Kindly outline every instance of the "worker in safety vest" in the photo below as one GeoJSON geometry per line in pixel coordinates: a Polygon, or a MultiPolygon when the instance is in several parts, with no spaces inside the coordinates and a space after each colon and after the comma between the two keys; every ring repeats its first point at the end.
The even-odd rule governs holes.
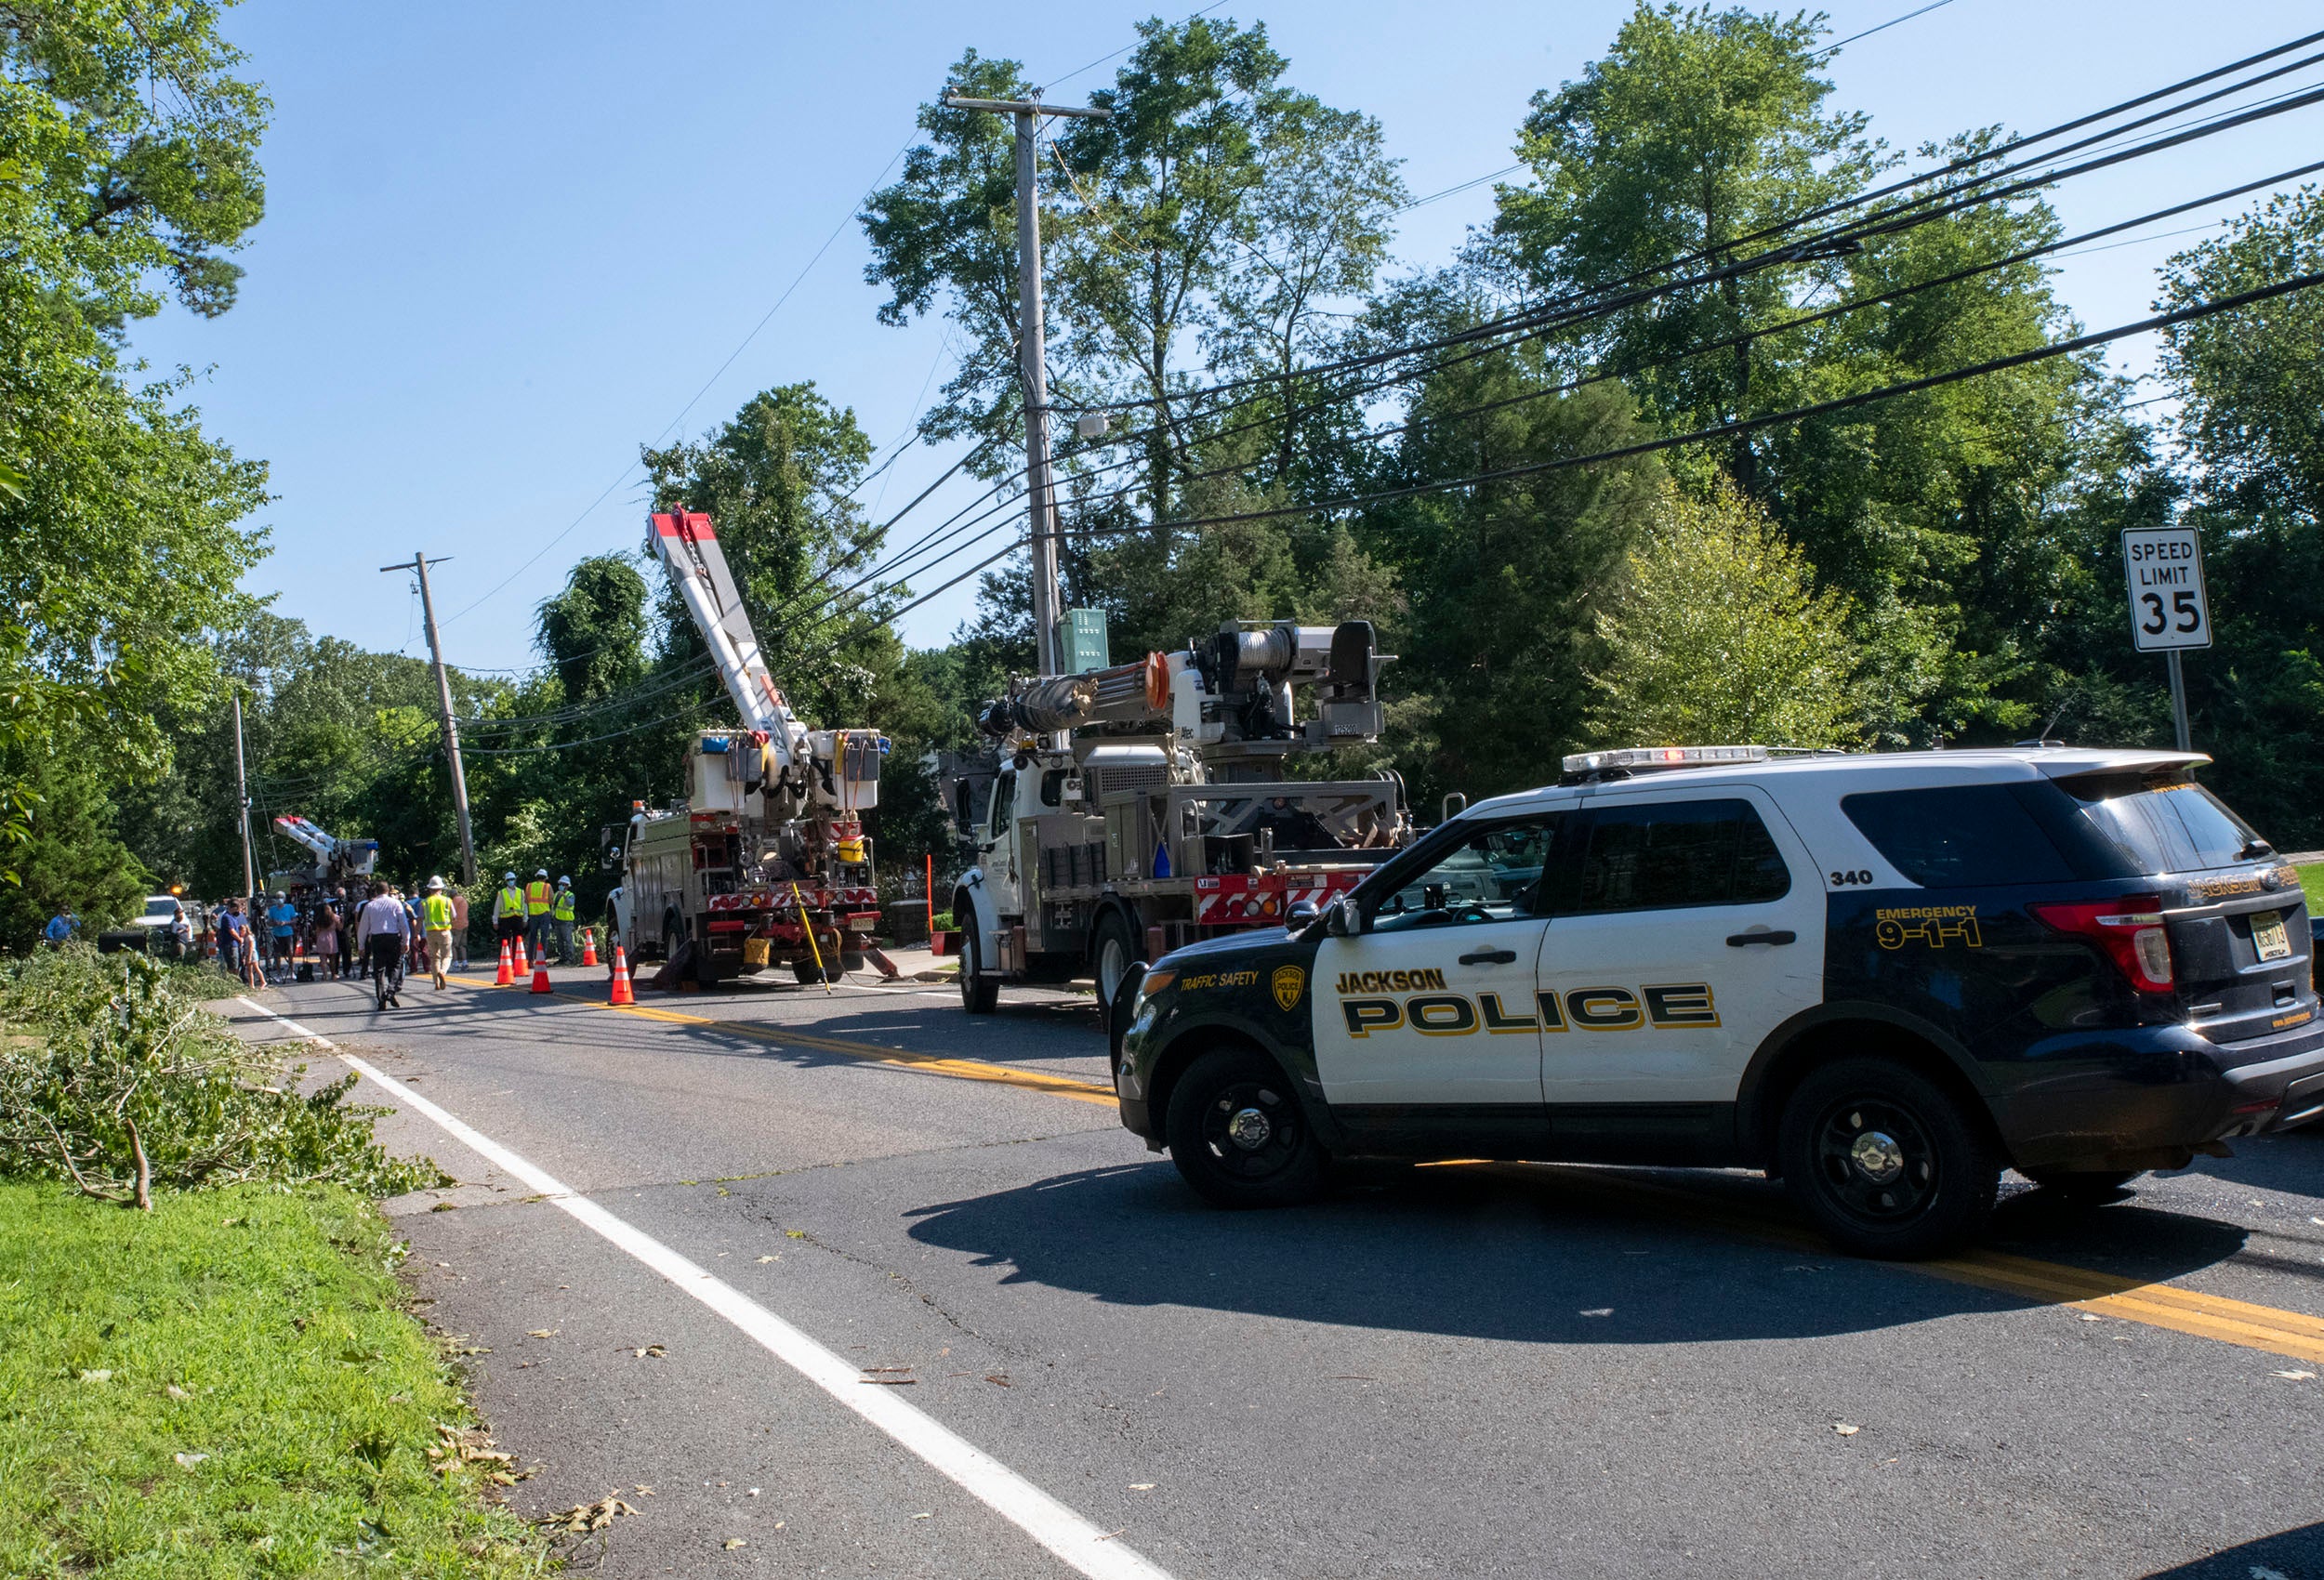
{"type": "Polygon", "coordinates": [[[537,870],[535,880],[524,887],[524,900],[527,916],[528,952],[534,960],[543,958],[550,934],[554,892],[545,868],[537,870]]]}
{"type": "Polygon", "coordinates": [[[526,921],[526,903],[524,891],[518,885],[516,873],[509,871],[504,874],[503,883],[495,896],[493,915],[497,939],[504,943],[513,943],[522,939],[526,921]]]}
{"type": "Polygon", "coordinates": [[[570,964],[574,960],[574,939],[576,902],[570,876],[560,876],[552,902],[551,917],[558,943],[558,960],[560,964],[570,964]]]}
{"type": "Polygon", "coordinates": [[[448,986],[446,973],[453,947],[454,904],[446,893],[444,880],[439,875],[429,879],[419,909],[426,943],[428,965],[435,988],[440,991],[448,986]]]}

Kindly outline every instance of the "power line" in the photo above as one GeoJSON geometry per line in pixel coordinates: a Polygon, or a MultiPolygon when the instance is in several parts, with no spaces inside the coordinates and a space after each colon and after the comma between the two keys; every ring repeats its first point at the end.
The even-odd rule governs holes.
{"type": "Polygon", "coordinates": [[[2306,62],[2286,67],[2020,164],[2002,166],[1935,195],[1954,200],[1933,211],[1920,205],[1932,199],[1879,209],[1849,225],[1684,278],[1642,287],[1639,282],[1702,262],[1751,242],[1762,241],[1959,173],[2324,39],[2321,32],[2070,121],[1959,157],[1935,169],[1816,208],[1607,283],[1569,292],[1446,336],[1315,364],[1290,372],[1248,375],[1174,394],[1085,404],[1086,411],[1123,410],[1195,401],[1242,388],[1360,368],[1583,315],[1596,315],[1804,257],[1816,248],[1846,245],[2018,193],[2295,110],[2324,98],[2322,89],[2177,132],[1996,191],[1967,197],[1955,196],[2222,96],[2240,91],[2306,62]],[[1609,303],[1604,294],[1633,287],[1609,303]]]}
{"type": "Polygon", "coordinates": [[[1836,52],[1846,46],[1868,37],[1950,4],[1953,0],[1933,0],[1929,4],[1827,46],[1808,58],[1812,60],[1819,60],[1824,57],[1836,52]]]}
{"type": "Polygon", "coordinates": [[[2082,351],[2123,338],[2187,323],[2324,283],[2324,272],[2316,272],[2125,325],[2053,343],[2021,353],[1787,411],[1744,418],[1587,454],[1532,463],[1462,477],[1301,505],[1171,520],[1136,528],[1091,529],[1096,533],[1193,529],[1361,507],[1398,499],[1636,456],[1810,419],[2082,351]]]}

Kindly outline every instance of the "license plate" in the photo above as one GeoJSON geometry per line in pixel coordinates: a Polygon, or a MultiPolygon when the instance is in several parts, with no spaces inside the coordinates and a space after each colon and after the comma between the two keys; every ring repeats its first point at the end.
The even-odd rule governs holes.
{"type": "Polygon", "coordinates": [[[2292,952],[2282,913],[2274,913],[2253,917],[2252,933],[2259,961],[2265,962],[2284,958],[2292,952]]]}

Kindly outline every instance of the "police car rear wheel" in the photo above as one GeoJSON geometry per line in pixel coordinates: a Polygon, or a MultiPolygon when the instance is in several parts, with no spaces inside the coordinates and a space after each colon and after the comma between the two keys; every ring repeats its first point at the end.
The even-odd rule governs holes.
{"type": "Polygon", "coordinates": [[[1174,1163],[1191,1188],[1216,1205],[1237,1207],[1284,1205],[1312,1199],[1325,1185],[1325,1159],[1287,1081],[1266,1057],[1245,1048],[1220,1048],[1199,1056],[1171,1089],[1165,1130],[1174,1163]]]}
{"type": "Polygon", "coordinates": [[[1874,1058],[1843,1060],[1815,1071],[1795,1090],[1784,1113],[1777,1148],[1788,1183],[1805,1209],[1842,1249],[1867,1257],[1908,1258],[1939,1255],[1974,1234],[1991,1213],[2001,1165],[1988,1139],[1955,1099],[1934,1082],[1900,1062],[1874,1058]]]}

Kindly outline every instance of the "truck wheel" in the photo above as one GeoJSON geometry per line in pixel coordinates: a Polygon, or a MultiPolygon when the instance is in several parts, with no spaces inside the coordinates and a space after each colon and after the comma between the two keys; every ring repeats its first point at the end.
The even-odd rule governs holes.
{"type": "Polygon", "coordinates": [[[972,919],[961,934],[962,944],[959,975],[959,983],[964,1011],[973,1015],[991,1014],[997,1009],[999,987],[998,979],[980,974],[982,946],[979,931],[972,919]]]}
{"type": "Polygon", "coordinates": [[[826,958],[820,968],[814,960],[803,958],[792,961],[792,968],[796,979],[801,985],[840,981],[846,968],[843,961],[836,966],[826,958]]]}
{"type": "Polygon", "coordinates": [[[1869,1057],[1842,1060],[1812,1072],[1784,1108],[1776,1148],[1788,1185],[1813,1219],[1843,1251],[1886,1260],[1939,1256],[1981,1230],[1996,1201],[2001,1159],[1983,1129],[1954,1097],[1923,1075],[1893,1060],[1869,1057]]]}
{"type": "Polygon", "coordinates": [[[2130,1181],[2143,1175],[2144,1170],[2071,1170],[2049,1168],[2027,1168],[2020,1171],[2051,1199],[2077,1205],[2093,1205],[2110,1201],[2121,1193],[2130,1181]]]}
{"type": "Polygon", "coordinates": [[[1136,957],[1129,928],[1118,912],[1108,912],[1101,918],[1095,929],[1091,954],[1098,1001],[1103,1017],[1110,1017],[1121,991],[1123,979],[1136,957]]]}
{"type": "Polygon", "coordinates": [[[1172,1086],[1164,1129],[1173,1161],[1185,1181],[1209,1203],[1229,1208],[1291,1205],[1314,1198],[1326,1184],[1326,1157],[1305,1120],[1290,1083],[1267,1057],[1245,1047],[1221,1047],[1199,1056],[1172,1086]]]}

